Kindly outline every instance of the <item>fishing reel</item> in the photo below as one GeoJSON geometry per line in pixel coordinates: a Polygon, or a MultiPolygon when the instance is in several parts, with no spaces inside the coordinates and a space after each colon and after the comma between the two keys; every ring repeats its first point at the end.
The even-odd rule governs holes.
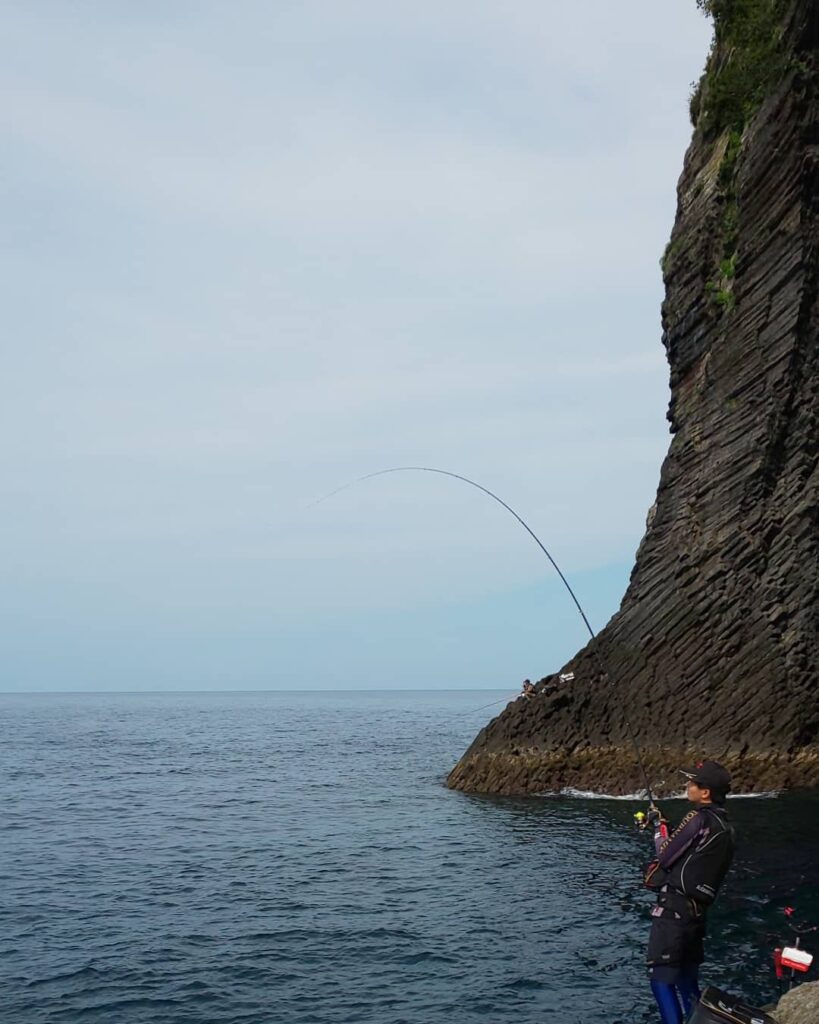
{"type": "Polygon", "coordinates": [[[660,830],[664,838],[668,836],[668,828],[666,820],[657,806],[652,803],[647,812],[637,811],[633,817],[636,826],[642,831],[652,828],[660,830]]]}

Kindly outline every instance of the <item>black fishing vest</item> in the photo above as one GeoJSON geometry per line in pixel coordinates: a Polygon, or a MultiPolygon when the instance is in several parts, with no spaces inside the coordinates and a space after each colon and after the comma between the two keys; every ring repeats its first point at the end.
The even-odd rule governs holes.
{"type": "Polygon", "coordinates": [[[667,875],[668,888],[689,897],[705,907],[713,903],[733,858],[735,841],[733,829],[728,820],[726,812],[722,807],[711,805],[699,808],[699,813],[706,818],[708,833],[702,837],[673,864],[667,875]]]}

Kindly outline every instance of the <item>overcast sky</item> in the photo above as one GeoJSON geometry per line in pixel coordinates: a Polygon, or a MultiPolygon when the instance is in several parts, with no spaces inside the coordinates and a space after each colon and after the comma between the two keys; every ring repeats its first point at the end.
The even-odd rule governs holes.
{"type": "Polygon", "coordinates": [[[5,690],[510,686],[555,670],[584,642],[583,625],[538,549],[508,514],[476,491],[444,477],[404,474],[370,480],[310,509],[310,502],[351,478],[393,465],[428,464],[472,476],[516,508],[551,549],[599,628],[619,606],[667,448],[667,373],[659,321],[662,286],[658,262],[673,223],[676,185],[690,133],[686,99],[706,57],[711,29],[692,0],[457,0],[72,2],[2,4],[3,278],[0,582],[0,687],[5,690]]]}

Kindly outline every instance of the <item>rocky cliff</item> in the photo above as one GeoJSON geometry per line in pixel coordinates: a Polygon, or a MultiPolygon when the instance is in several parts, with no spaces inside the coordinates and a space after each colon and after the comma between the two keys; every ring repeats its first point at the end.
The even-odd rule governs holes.
{"type": "Polygon", "coordinates": [[[559,671],[574,672],[574,681],[560,684],[557,673],[539,681],[535,699],[514,701],[479,734],[448,777],[450,787],[481,792],[526,793],[570,787],[625,792],[642,788],[629,735],[630,721],[657,791],[680,788],[672,768],[702,754],[725,761],[735,775],[735,788],[750,790],[819,783],[819,469],[819,363],[817,290],[819,186],[819,32],[816,0],[697,0],[714,19],[714,41],[703,78],[692,99],[693,136],[679,181],[677,218],[662,263],[666,289],[662,337],[670,367],[670,447],[661,470],[658,492],[622,605],[601,634],[559,671]]]}

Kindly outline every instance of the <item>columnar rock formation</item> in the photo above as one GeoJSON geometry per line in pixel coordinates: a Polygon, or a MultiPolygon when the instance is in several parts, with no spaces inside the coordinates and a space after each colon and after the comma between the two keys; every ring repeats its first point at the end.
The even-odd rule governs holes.
{"type": "Polygon", "coordinates": [[[703,754],[723,760],[733,770],[738,789],[762,789],[819,782],[819,468],[818,226],[819,200],[819,32],[815,0],[771,1],[775,25],[754,23],[760,5],[741,0],[699,0],[715,16],[715,42],[700,86],[692,100],[693,137],[678,187],[678,212],[663,264],[667,296],[663,306],[664,341],[670,366],[672,442],[661,471],[658,493],[621,608],[600,635],[560,670],[574,672],[574,681],[560,684],[556,674],[539,681],[537,698],[514,702],[480,733],[449,776],[449,786],[470,791],[525,793],[570,787],[626,792],[641,788],[628,724],[632,725],[657,791],[680,787],[670,768],[703,754]]]}

